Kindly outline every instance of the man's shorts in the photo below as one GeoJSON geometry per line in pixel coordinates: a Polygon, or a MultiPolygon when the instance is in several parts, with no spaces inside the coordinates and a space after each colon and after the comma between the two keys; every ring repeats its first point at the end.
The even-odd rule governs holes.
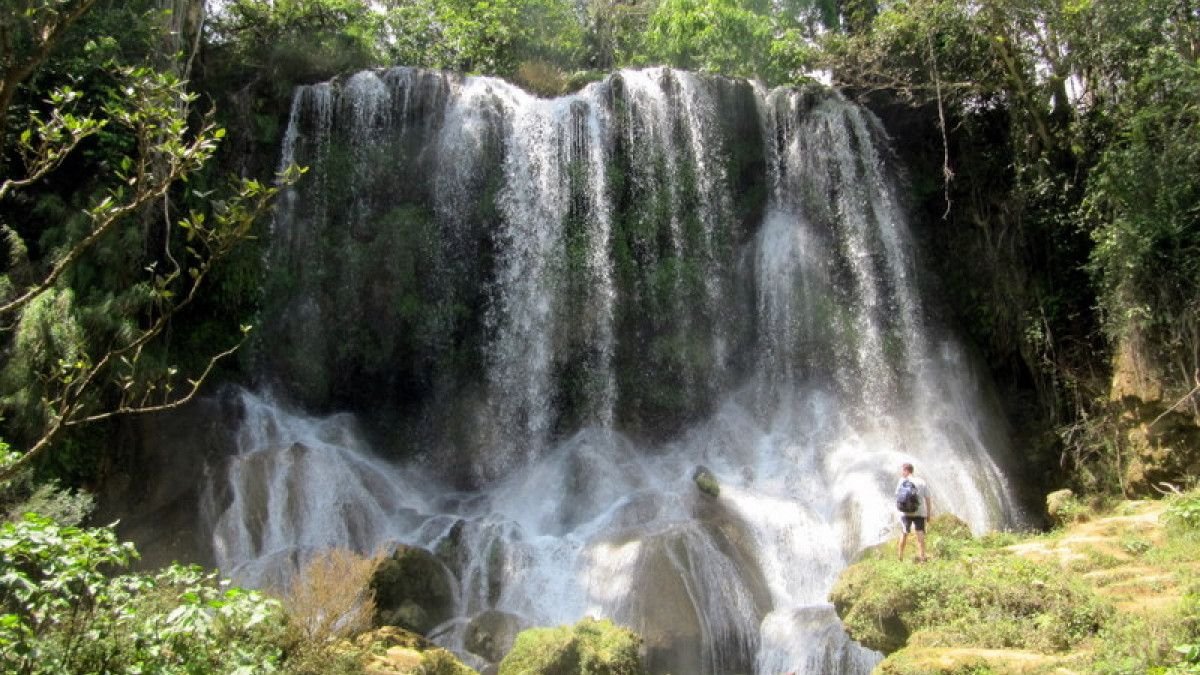
{"type": "Polygon", "coordinates": [[[901,517],[902,531],[906,533],[911,531],[914,529],[918,532],[925,532],[926,518],[922,516],[916,516],[902,515],[901,517]]]}

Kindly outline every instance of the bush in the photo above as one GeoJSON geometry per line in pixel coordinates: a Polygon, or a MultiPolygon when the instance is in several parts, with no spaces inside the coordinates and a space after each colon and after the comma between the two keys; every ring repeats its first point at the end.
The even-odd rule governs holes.
{"type": "Polygon", "coordinates": [[[331,549],[318,554],[306,564],[292,580],[283,596],[285,606],[292,621],[309,641],[327,643],[362,632],[370,628],[375,611],[374,591],[369,584],[382,559],[378,556],[367,558],[346,549],[331,549]]]}
{"type": "MultiPolygon", "coordinates": [[[[61,488],[56,481],[36,482],[33,471],[27,468],[19,471],[9,479],[0,481],[0,520],[18,521],[25,512],[34,512],[47,516],[64,525],[76,525],[82,522],[94,509],[94,499],[90,494],[61,488]]],[[[20,453],[12,452],[6,442],[0,440],[0,471],[12,465],[21,457],[20,453]]]]}
{"type": "Polygon", "coordinates": [[[286,622],[280,604],[258,593],[230,587],[196,567],[171,566],[153,575],[131,574],[110,577],[138,556],[132,544],[118,542],[111,528],[66,528],[43,516],[27,514],[21,522],[0,524],[0,671],[30,674],[76,672],[249,673],[278,671],[282,661],[286,622]]]}
{"type": "Polygon", "coordinates": [[[1168,525],[1180,531],[1195,531],[1200,530],[1200,491],[1192,491],[1171,497],[1169,505],[1164,513],[1164,517],[1168,525]]]}
{"type": "Polygon", "coordinates": [[[644,671],[638,652],[641,642],[637,635],[608,621],[585,618],[573,627],[537,628],[525,630],[518,634],[512,651],[504,658],[499,667],[499,675],[642,675],[644,671]]]}

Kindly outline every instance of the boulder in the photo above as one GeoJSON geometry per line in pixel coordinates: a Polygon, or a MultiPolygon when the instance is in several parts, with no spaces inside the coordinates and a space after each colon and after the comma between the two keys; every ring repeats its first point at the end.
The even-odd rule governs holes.
{"type": "MultiPolygon", "coordinates": [[[[121,540],[134,542],[141,556],[135,567],[141,569],[157,569],[176,561],[189,561],[208,567],[216,566],[211,534],[205,519],[204,481],[197,478],[206,475],[209,466],[218,466],[237,450],[236,431],[245,413],[234,389],[224,389],[215,395],[198,398],[181,407],[157,413],[123,418],[114,452],[100,469],[102,488],[99,492],[93,522],[119,522],[117,532],[121,540]]],[[[230,497],[218,488],[212,496],[215,508],[223,509],[230,497]]]]}
{"type": "Polygon", "coordinates": [[[394,626],[386,626],[358,636],[353,642],[363,655],[363,671],[369,675],[475,675],[476,671],[463,664],[452,654],[419,635],[394,626]]]}
{"type": "Polygon", "coordinates": [[[642,650],[644,667],[653,672],[690,673],[713,672],[752,672],[758,649],[758,627],[772,607],[769,589],[757,558],[757,548],[747,524],[721,500],[696,493],[692,510],[696,521],[641,538],[633,586],[654,591],[650,593],[634,593],[614,618],[638,633],[644,642],[642,650]]]}
{"type": "Polygon", "coordinates": [[[535,628],[521,632],[512,651],[504,658],[499,667],[499,675],[641,675],[646,672],[639,656],[640,639],[636,634],[609,621],[585,618],[573,627],[535,628]]]}
{"type": "Polygon", "coordinates": [[[436,626],[451,618],[454,613],[454,584],[452,575],[434,554],[420,547],[401,545],[380,564],[370,584],[375,593],[376,610],[375,623],[379,626],[398,626],[425,635],[436,626]]]}
{"type": "Polygon", "coordinates": [[[473,617],[466,628],[465,645],[467,650],[493,663],[500,662],[511,649],[522,624],[520,618],[515,615],[497,610],[487,610],[473,617]]]}

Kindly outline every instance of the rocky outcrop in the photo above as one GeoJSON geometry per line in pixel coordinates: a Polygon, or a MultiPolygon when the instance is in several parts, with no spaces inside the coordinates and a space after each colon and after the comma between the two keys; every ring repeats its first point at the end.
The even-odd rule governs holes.
{"type": "MultiPolygon", "coordinates": [[[[202,495],[207,467],[219,463],[236,448],[235,431],[243,416],[243,410],[232,390],[197,399],[184,406],[156,414],[129,417],[123,421],[116,450],[102,469],[102,489],[99,494],[94,522],[120,521],[117,530],[122,540],[134,541],[141,555],[139,567],[149,569],[165,566],[174,561],[188,561],[211,567],[216,564],[209,533],[202,523],[202,495]]],[[[226,496],[219,488],[214,495],[214,508],[224,508],[226,496]]]]}
{"type": "Polygon", "coordinates": [[[1046,503],[1047,514],[1052,524],[1059,526],[1075,521],[1079,516],[1081,509],[1080,505],[1073,491],[1069,489],[1062,489],[1047,494],[1046,503]]]}
{"type": "MultiPolygon", "coordinates": [[[[968,672],[1031,673],[1156,672],[1178,662],[1177,644],[1185,634],[1161,630],[1161,626],[1180,625],[1187,615],[1180,610],[1195,559],[1195,540],[1180,535],[1189,529],[1170,515],[1195,494],[1172,501],[1134,501],[1118,503],[1111,513],[1093,514],[1087,522],[1071,521],[1051,534],[985,536],[978,539],[933,523],[930,532],[931,561],[922,565],[900,561],[884,547],[843,571],[830,597],[849,634],[863,645],[887,654],[874,672],[902,675],[949,675],[968,672]]],[[[1074,499],[1064,491],[1059,500],[1074,499]]]]}
{"type": "Polygon", "coordinates": [[[616,618],[637,632],[644,642],[642,650],[645,667],[652,672],[691,673],[752,672],[759,645],[758,627],[772,607],[770,594],[756,555],[750,528],[720,499],[698,491],[692,498],[694,523],[670,528],[642,540],[636,564],[636,585],[654,592],[633,595],[616,618]]]}
{"type": "Polygon", "coordinates": [[[1179,486],[1185,485],[1188,478],[1200,473],[1200,428],[1191,416],[1176,412],[1161,413],[1146,421],[1141,421],[1142,416],[1154,411],[1155,407],[1148,407],[1141,412],[1128,414],[1124,420],[1130,425],[1124,434],[1133,455],[1123,477],[1127,487],[1133,494],[1148,495],[1163,483],[1179,486]]]}

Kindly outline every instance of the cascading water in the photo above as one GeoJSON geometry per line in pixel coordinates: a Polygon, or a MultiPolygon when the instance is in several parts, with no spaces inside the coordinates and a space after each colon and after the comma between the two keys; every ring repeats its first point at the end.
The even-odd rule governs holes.
{"type": "Polygon", "coordinates": [[[213,546],[220,567],[246,584],[277,583],[316,549],[337,546],[368,552],[399,543],[457,552],[443,559],[457,584],[454,615],[434,636],[478,666],[465,641],[471,620],[487,611],[500,611],[521,627],[573,623],[587,614],[611,618],[642,634],[653,673],[864,673],[880,659],[847,639],[825,597],[838,573],[858,551],[887,537],[894,520],[891,493],[899,463],[912,460],[933,487],[938,511],[954,513],[978,530],[1011,524],[1018,515],[999,464],[1006,441],[961,349],[925,317],[910,234],[885,158],[885,135],[869,113],[822,89],[762,91],[752,85],[668,70],[622,71],[569,97],[541,100],[498,80],[394,68],[297,90],[282,160],[311,166],[309,176],[283,196],[271,235],[261,371],[276,395],[243,392],[237,445],[208,492],[213,546]],[[274,401],[273,395],[314,408],[356,410],[323,418],[274,401]],[[700,493],[693,478],[702,469],[717,477],[719,497],[700,493]]]}

